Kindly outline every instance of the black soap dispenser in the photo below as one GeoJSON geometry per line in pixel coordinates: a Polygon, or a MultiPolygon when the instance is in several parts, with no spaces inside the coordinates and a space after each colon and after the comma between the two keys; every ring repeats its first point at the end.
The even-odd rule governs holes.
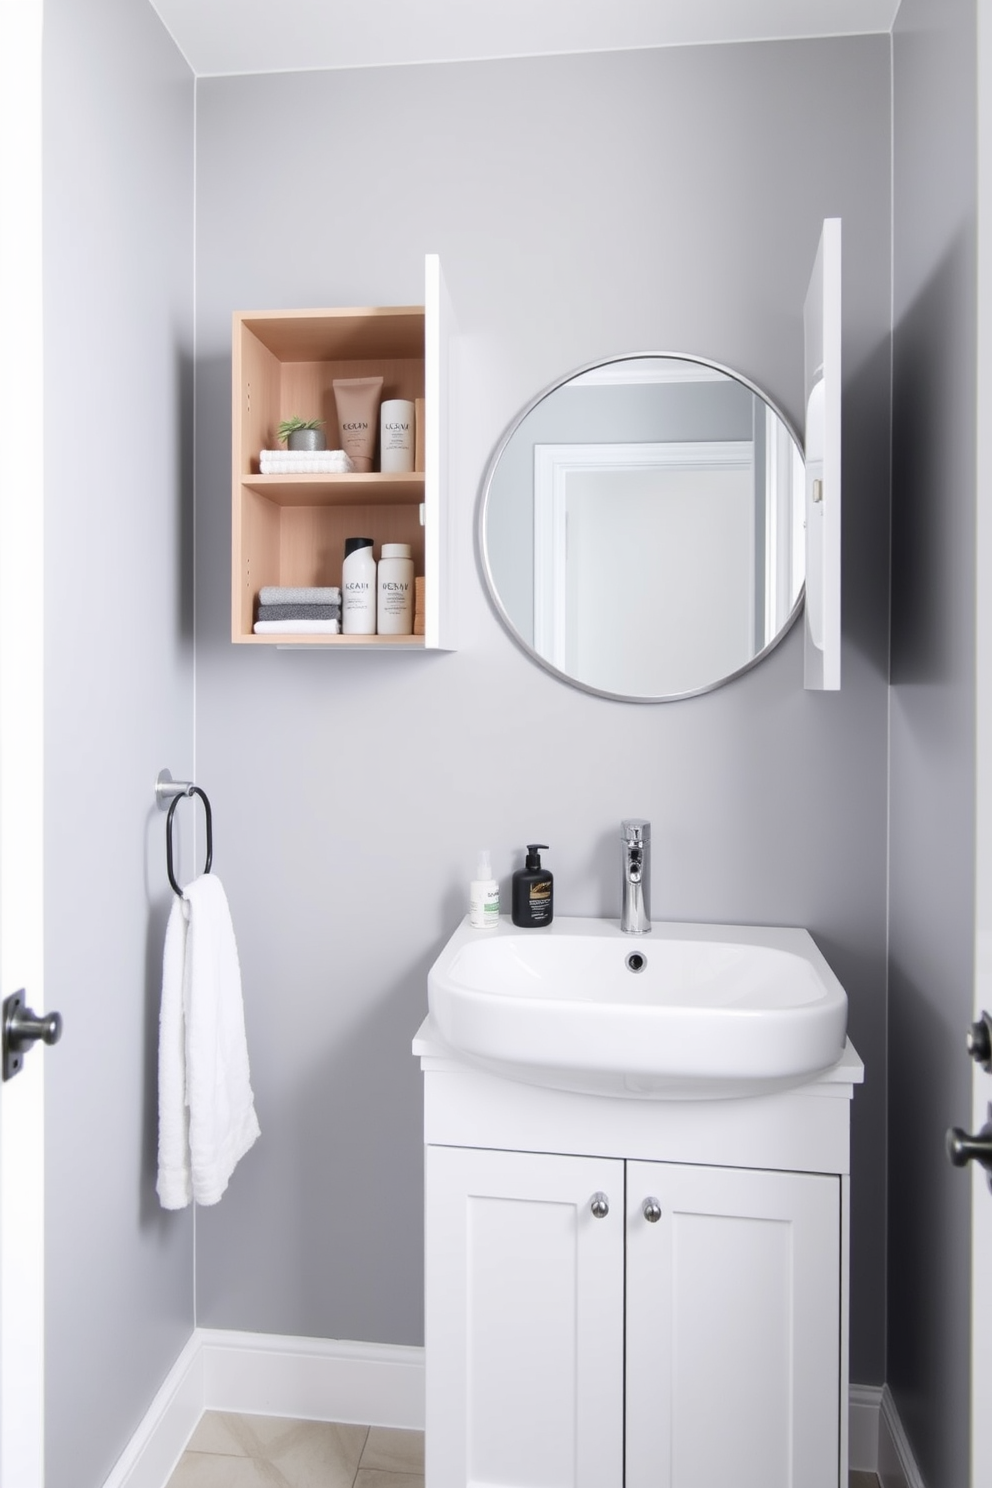
{"type": "Polygon", "coordinates": [[[515,871],[512,876],[512,920],[514,925],[523,928],[531,928],[551,925],[553,917],[553,875],[541,867],[540,850],[547,850],[547,844],[528,844],[525,867],[515,871]]]}

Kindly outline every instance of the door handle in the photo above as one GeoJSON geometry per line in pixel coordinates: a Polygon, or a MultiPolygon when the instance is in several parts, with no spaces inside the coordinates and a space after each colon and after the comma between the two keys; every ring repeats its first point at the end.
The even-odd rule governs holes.
{"type": "Polygon", "coordinates": [[[25,1050],[38,1040],[50,1046],[58,1042],[62,1032],[62,1018],[58,1012],[39,1015],[25,1005],[26,992],[22,989],[4,999],[2,1010],[2,1077],[5,1082],[21,1070],[25,1050]]]}
{"type": "Polygon", "coordinates": [[[957,1167],[963,1167],[972,1160],[979,1162],[987,1171],[992,1174],[992,1122],[988,1122],[978,1134],[972,1135],[957,1127],[949,1129],[946,1136],[946,1144],[948,1156],[952,1164],[957,1167]]]}
{"type": "Polygon", "coordinates": [[[966,1036],[967,1051],[972,1059],[988,1072],[992,1072],[992,1019],[987,1011],[983,1010],[980,1019],[972,1024],[966,1036]]]}

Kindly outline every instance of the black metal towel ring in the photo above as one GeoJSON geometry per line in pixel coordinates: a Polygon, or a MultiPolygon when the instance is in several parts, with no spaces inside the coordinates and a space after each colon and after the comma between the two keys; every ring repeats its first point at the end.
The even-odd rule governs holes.
{"type": "Polygon", "coordinates": [[[210,804],[206,794],[201,788],[195,785],[190,785],[187,790],[174,796],[168,809],[166,832],[167,872],[170,884],[177,896],[182,897],[183,892],[175,877],[174,868],[172,833],[173,818],[180,800],[187,796],[199,796],[204,805],[206,828],[206,858],[203,873],[210,873],[212,861],[212,816],[210,804]]]}

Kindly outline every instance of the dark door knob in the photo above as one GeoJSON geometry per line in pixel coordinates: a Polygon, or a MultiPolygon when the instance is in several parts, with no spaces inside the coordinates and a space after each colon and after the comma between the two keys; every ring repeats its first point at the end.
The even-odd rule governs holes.
{"type": "Polygon", "coordinates": [[[966,1044],[969,1055],[987,1071],[992,1072],[992,1021],[989,1014],[983,1010],[981,1018],[972,1024],[966,1036],[966,1044]]]}
{"type": "Polygon", "coordinates": [[[23,989],[7,997],[3,1003],[2,1043],[3,1063],[3,1080],[9,1079],[19,1072],[23,1062],[24,1053],[31,1044],[39,1040],[50,1046],[58,1042],[62,1032],[62,1018],[58,1012],[39,1015],[25,1005],[25,994],[23,989]]]}
{"type": "Polygon", "coordinates": [[[992,1172],[992,1123],[988,1123],[977,1135],[968,1134],[960,1128],[952,1128],[947,1132],[946,1141],[948,1157],[954,1166],[963,1167],[972,1160],[979,1162],[988,1172],[992,1172]]]}

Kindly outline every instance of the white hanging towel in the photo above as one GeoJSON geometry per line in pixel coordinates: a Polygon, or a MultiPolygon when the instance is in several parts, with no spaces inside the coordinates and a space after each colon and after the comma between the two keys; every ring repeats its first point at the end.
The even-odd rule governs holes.
{"type": "Polygon", "coordinates": [[[205,874],[194,880],[172,906],[166,931],[160,1023],[159,1070],[159,1161],[157,1190],[163,1209],[179,1209],[192,1200],[207,1206],[220,1200],[235,1166],[260,1134],[251,1091],[239,962],[230,911],[222,885],[215,875],[205,874]]]}

